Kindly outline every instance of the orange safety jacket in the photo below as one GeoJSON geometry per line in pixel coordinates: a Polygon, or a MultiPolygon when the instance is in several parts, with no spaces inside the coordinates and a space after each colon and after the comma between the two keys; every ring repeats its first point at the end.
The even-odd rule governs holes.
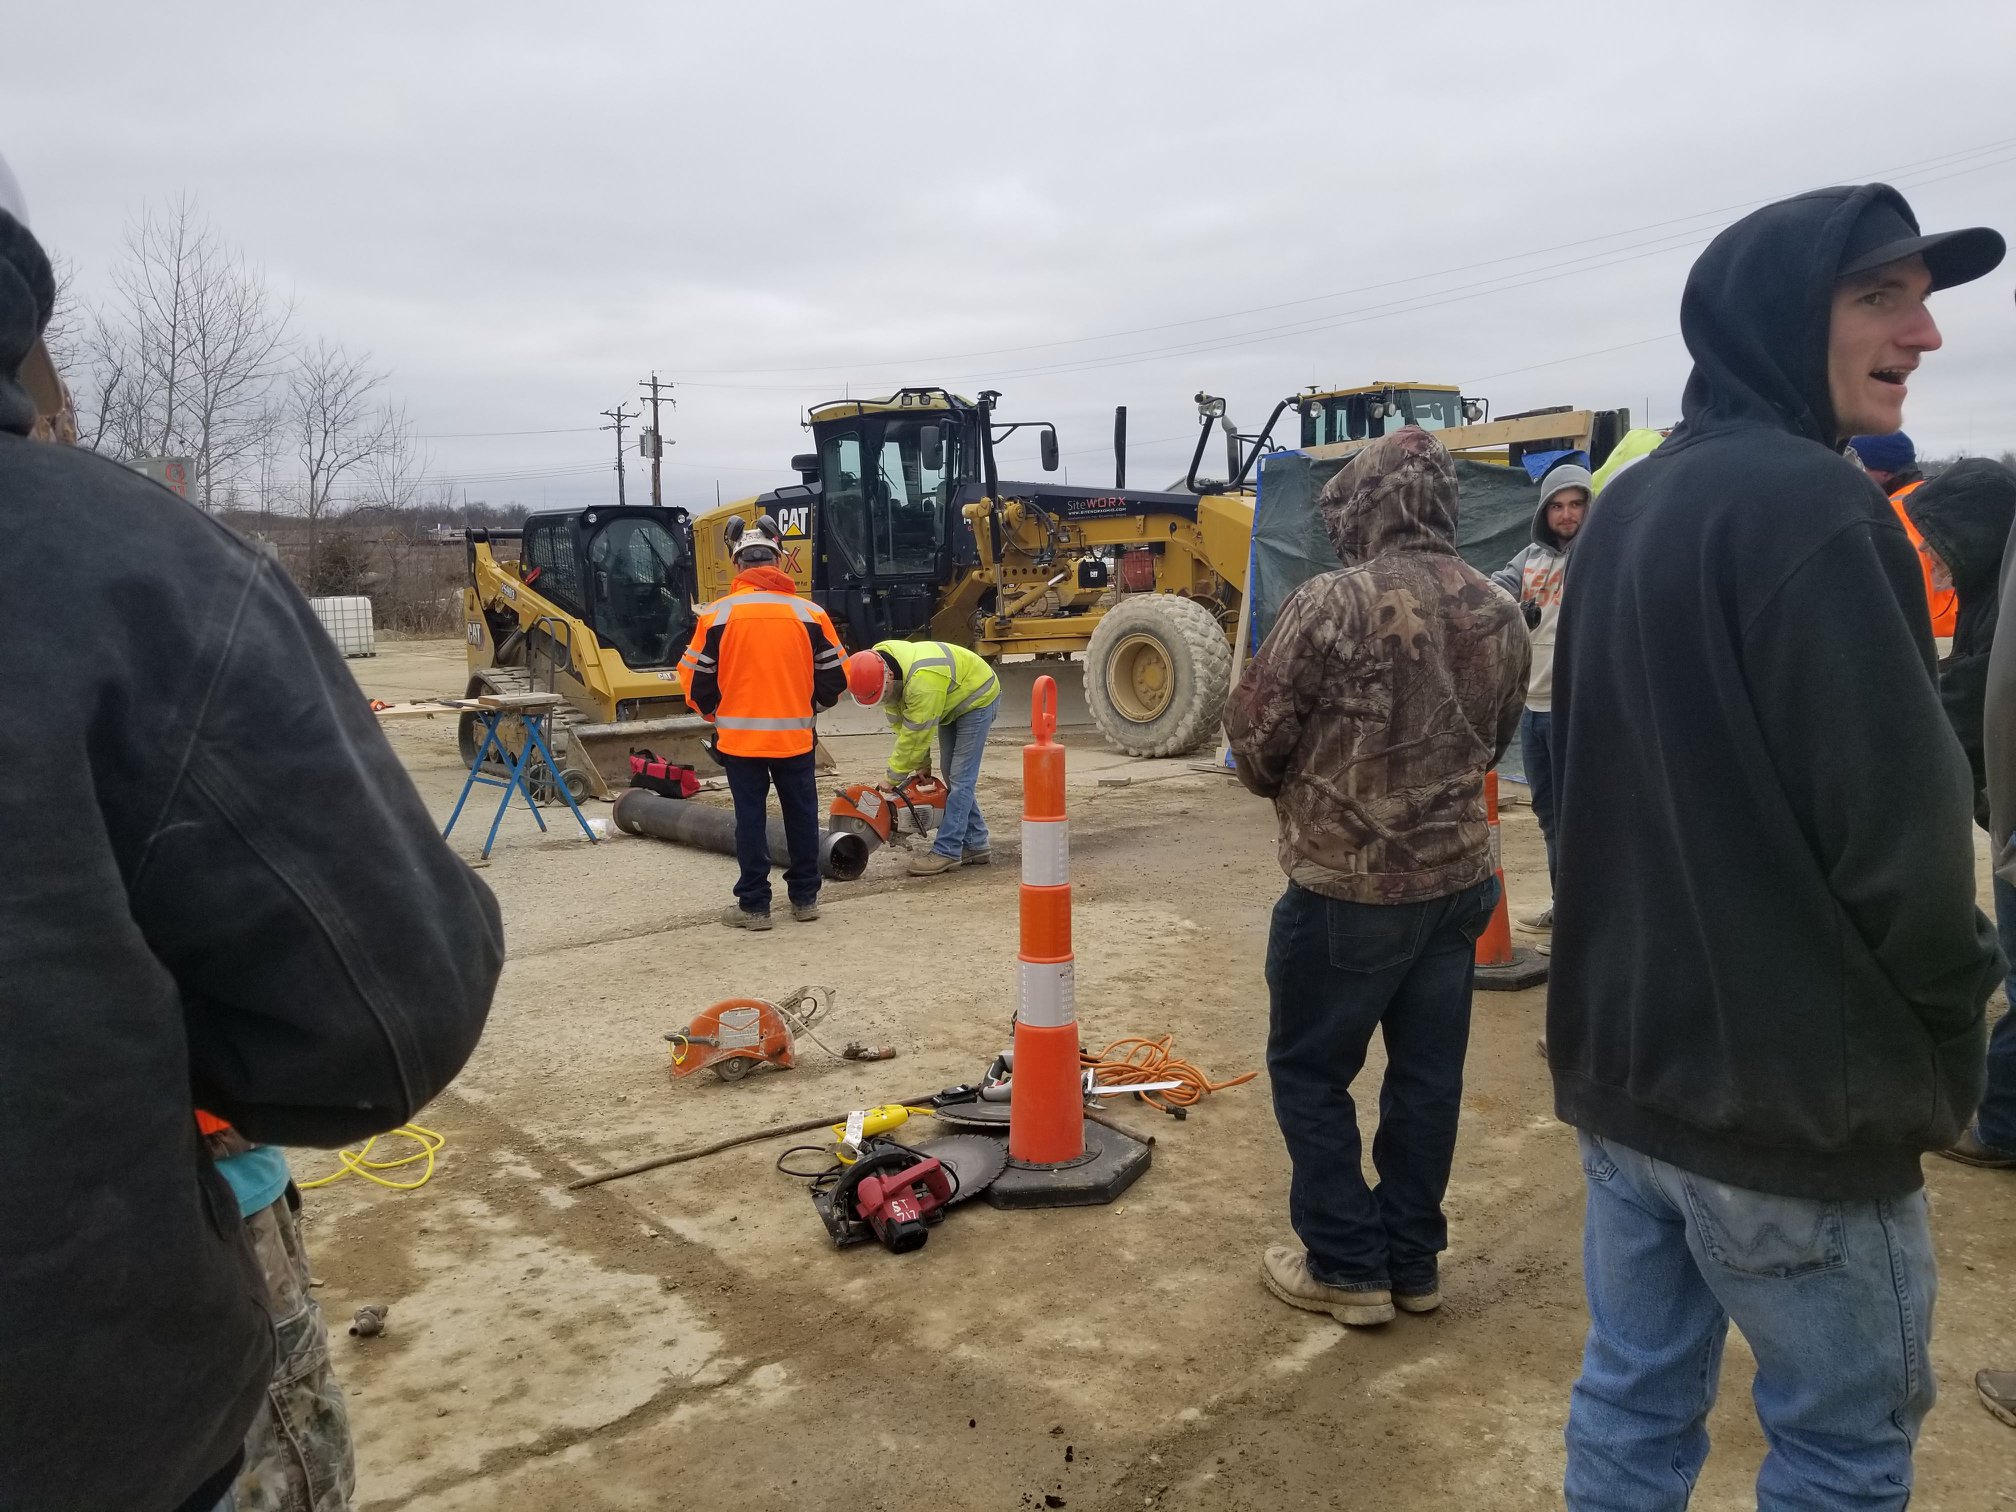
{"type": "Polygon", "coordinates": [[[1930,560],[1924,556],[1923,537],[1911,519],[1904,502],[1908,495],[1924,484],[1922,478],[1904,486],[1889,496],[1893,509],[1904,528],[1914,548],[1919,550],[1934,637],[1950,639],[1955,633],[1958,611],[1957,590],[1950,588],[1940,590],[1935,587],[1930,560]]]}
{"type": "Polygon", "coordinates": [[[824,610],[796,593],[794,580],[776,568],[763,565],[738,574],[729,593],[703,609],[680,667],[689,704],[717,727],[716,748],[726,755],[768,758],[800,756],[814,750],[814,714],[835,704],[846,685],[837,632],[824,610]]]}

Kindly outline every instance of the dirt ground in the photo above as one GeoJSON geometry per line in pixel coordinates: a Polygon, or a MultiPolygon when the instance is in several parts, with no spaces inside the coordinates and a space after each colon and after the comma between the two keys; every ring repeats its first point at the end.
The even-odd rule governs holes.
{"type": "MultiPolygon", "coordinates": [[[[308,1235],[357,1434],[363,1512],[589,1512],[682,1504],[754,1508],[1541,1508],[1559,1505],[1562,1425],[1585,1326],[1579,1272],[1581,1181],[1572,1134],[1555,1122],[1539,1055],[1544,991],[1477,996],[1440,1313],[1361,1332],[1279,1304],[1259,1284],[1261,1247],[1288,1239],[1285,1160],[1263,1078],[1212,1098],[1183,1123],[1135,1106],[1119,1116],[1157,1140],[1152,1170],[1111,1207],[1018,1214],[962,1205],[915,1255],[832,1249],[799,1184],[772,1169],[784,1139],[574,1194],[573,1177],[767,1124],[822,1116],[974,1078],[1005,1041],[1015,992],[1019,734],[990,749],[981,788],[998,864],[917,882],[885,851],[859,883],[828,884],[824,919],[752,936],[714,923],[733,882],[733,860],[618,834],[592,847],[562,811],[543,836],[522,809],[507,818],[485,877],[504,905],[510,955],[487,1034],[462,1078],[423,1117],[449,1140],[430,1184],[406,1194],[347,1180],[308,1194],[308,1235]],[[669,1077],[664,1032],[727,996],[778,997],[807,982],[838,988],[830,1039],[893,1042],[895,1062],[843,1064],[806,1045],[799,1068],[732,1083],[669,1077]],[[357,1340],[342,1325],[364,1303],[391,1306],[386,1335],[357,1340]]],[[[1179,1052],[1221,1078],[1261,1066],[1266,1008],[1261,968],[1268,911],[1280,888],[1270,811],[1226,779],[1174,762],[1126,763],[1085,732],[1069,741],[1078,1003],[1085,1042],[1174,1033],[1179,1052]]],[[[1917,1507],[1958,1510],[2016,1504],[2016,1436],[1973,1400],[1974,1369],[2016,1363],[2016,1178],[1927,1160],[1943,1283],[1934,1352],[1942,1398],[1923,1439],[1917,1507]]],[[[1751,1360],[1733,1339],[1697,1508],[1747,1508],[1762,1444],[1747,1398],[1751,1360]]],[[[461,643],[393,642],[352,670],[378,698],[459,691],[461,643]]],[[[450,721],[393,725],[390,735],[439,819],[461,785],[450,721]]],[[[1515,912],[1544,902],[1544,863],[1529,810],[1506,817],[1503,848],[1515,912]]],[[[879,773],[881,737],[835,740],[841,778],[879,773]]],[[[480,788],[451,843],[474,857],[496,796],[480,788]]],[[[302,1179],[331,1169],[326,1153],[294,1152],[302,1179]]]]}

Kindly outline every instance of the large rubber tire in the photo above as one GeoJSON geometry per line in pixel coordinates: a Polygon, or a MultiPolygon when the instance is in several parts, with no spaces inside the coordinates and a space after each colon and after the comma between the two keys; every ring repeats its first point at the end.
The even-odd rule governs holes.
{"type": "Polygon", "coordinates": [[[1090,638],[1086,651],[1084,685],[1089,710],[1104,735],[1123,752],[1140,757],[1166,757],[1187,753],[1211,737],[1218,727],[1230,689],[1231,657],[1229,642],[1216,617],[1200,603],[1173,595],[1143,594],[1125,597],[1103,617],[1090,638]]]}

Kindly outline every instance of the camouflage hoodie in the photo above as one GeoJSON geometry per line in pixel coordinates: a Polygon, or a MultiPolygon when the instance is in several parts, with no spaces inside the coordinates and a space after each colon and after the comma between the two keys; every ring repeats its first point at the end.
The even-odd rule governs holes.
{"type": "Polygon", "coordinates": [[[1443,897],[1484,880],[1492,869],[1481,782],[1516,732],[1524,699],[1530,649],[1519,609],[1456,554],[1457,486],[1450,456],[1429,433],[1410,425],[1359,452],[1326,486],[1318,502],[1325,529],[1345,567],[1309,580],[1292,595],[1233,693],[1225,721],[1242,783],[1276,803],[1281,865],[1292,882],[1327,896],[1360,903],[1395,904],[1443,897]]]}

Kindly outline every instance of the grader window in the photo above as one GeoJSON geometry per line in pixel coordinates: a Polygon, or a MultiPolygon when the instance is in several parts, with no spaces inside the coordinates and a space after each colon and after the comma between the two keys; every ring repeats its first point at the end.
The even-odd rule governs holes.
{"type": "Polygon", "coordinates": [[[843,572],[859,578],[868,575],[868,502],[863,474],[861,441],[857,435],[851,432],[826,438],[821,449],[822,475],[822,503],[826,540],[843,572]]]}
{"type": "Polygon", "coordinates": [[[923,467],[918,423],[891,422],[885,433],[879,457],[874,542],[877,574],[890,575],[931,574],[935,569],[939,552],[951,460],[948,456],[942,469],[926,471],[923,467]]]}

